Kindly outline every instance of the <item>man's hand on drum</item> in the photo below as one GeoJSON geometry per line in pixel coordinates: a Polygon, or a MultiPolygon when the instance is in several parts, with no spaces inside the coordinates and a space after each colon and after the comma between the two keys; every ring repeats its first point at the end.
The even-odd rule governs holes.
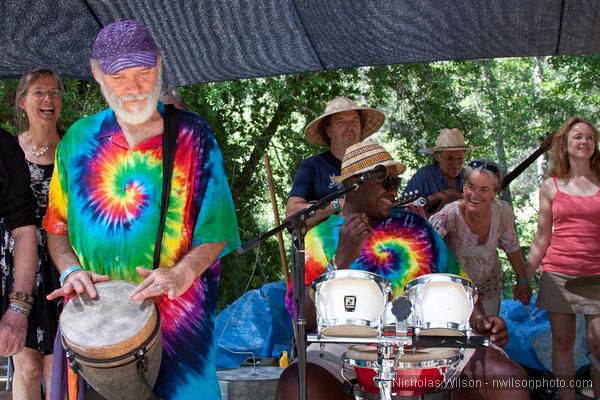
{"type": "Polygon", "coordinates": [[[23,348],[25,343],[27,326],[27,317],[19,313],[9,310],[7,310],[0,321],[0,356],[5,357],[19,353],[23,348]]]}
{"type": "Polygon", "coordinates": [[[363,243],[373,232],[366,215],[362,213],[353,213],[348,216],[341,228],[339,236],[339,243],[336,255],[336,263],[340,269],[344,269],[348,268],[352,261],[359,256],[363,243]]]}
{"type": "Polygon", "coordinates": [[[472,325],[474,330],[478,333],[484,335],[488,335],[491,342],[500,347],[505,347],[508,341],[508,331],[504,321],[501,317],[495,316],[481,316],[476,319],[472,325]]]}
{"type": "Polygon", "coordinates": [[[183,268],[180,264],[169,268],[159,268],[152,270],[145,269],[139,266],[135,269],[141,276],[145,278],[137,287],[131,295],[132,301],[138,301],[143,299],[165,295],[171,300],[183,294],[193,283],[196,277],[189,268],[183,268]]]}
{"type": "Polygon", "coordinates": [[[65,279],[61,288],[55,290],[47,296],[47,300],[53,300],[62,297],[77,294],[82,294],[85,292],[92,298],[96,298],[97,294],[94,284],[100,282],[109,281],[109,275],[100,275],[89,271],[79,270],[68,275],[66,279],[65,279]]]}

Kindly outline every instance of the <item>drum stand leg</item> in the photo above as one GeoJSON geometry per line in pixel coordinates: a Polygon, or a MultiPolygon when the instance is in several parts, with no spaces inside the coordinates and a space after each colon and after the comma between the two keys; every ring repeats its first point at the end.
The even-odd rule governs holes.
{"type": "Polygon", "coordinates": [[[389,345],[378,345],[378,363],[379,365],[378,372],[374,380],[380,392],[380,400],[392,400],[392,389],[396,375],[395,370],[396,364],[396,360],[393,356],[393,346],[389,345]]]}

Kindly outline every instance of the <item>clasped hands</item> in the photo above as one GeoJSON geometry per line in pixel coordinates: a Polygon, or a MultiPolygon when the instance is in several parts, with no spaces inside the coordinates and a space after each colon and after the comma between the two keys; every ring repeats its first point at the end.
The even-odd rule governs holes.
{"type": "Polygon", "coordinates": [[[530,300],[532,296],[532,287],[528,284],[524,284],[516,283],[513,287],[513,298],[520,301],[524,305],[530,305],[530,300]]]}

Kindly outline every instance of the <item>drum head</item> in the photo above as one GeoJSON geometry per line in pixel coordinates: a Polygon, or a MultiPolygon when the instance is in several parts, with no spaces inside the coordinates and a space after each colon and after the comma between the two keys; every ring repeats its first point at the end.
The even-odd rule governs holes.
{"type": "Polygon", "coordinates": [[[153,300],[147,299],[142,302],[134,302],[128,298],[137,285],[126,281],[108,281],[95,284],[98,295],[94,300],[86,294],[75,296],[66,304],[60,318],[60,327],[66,344],[74,351],[83,356],[94,358],[110,358],[120,356],[141,345],[150,335],[157,321],[153,300]]]}
{"type": "Polygon", "coordinates": [[[415,286],[432,282],[455,282],[460,284],[468,290],[472,291],[473,287],[473,283],[469,280],[458,275],[453,274],[439,273],[433,273],[420,276],[406,283],[405,287],[405,291],[410,289],[415,286]]]}
{"type": "Polygon", "coordinates": [[[356,324],[352,325],[348,324],[344,324],[335,326],[325,327],[321,329],[321,334],[328,336],[339,337],[369,338],[377,337],[379,333],[378,329],[365,326],[360,326],[356,324]]]}

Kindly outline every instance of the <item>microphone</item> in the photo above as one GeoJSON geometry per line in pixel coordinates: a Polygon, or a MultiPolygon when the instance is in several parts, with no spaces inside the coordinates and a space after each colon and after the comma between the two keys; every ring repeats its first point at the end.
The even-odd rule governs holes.
{"type": "Polygon", "coordinates": [[[382,165],[376,165],[372,170],[365,172],[360,175],[358,179],[358,183],[361,184],[369,180],[374,179],[383,179],[387,177],[388,173],[388,171],[386,167],[382,165]]]}

